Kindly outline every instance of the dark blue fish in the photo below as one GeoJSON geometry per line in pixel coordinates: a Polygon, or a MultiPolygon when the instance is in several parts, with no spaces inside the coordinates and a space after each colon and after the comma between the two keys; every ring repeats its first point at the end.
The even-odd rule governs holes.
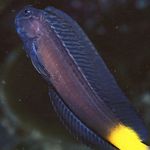
{"type": "Polygon", "coordinates": [[[15,22],[17,31],[23,42],[27,53],[31,59],[34,66],[37,70],[48,83],[50,87],[52,87],[49,93],[55,110],[57,112],[61,119],[71,132],[78,138],[89,145],[105,150],[117,149],[126,150],[138,150],[146,150],[147,146],[141,142],[147,140],[147,132],[141,120],[136,113],[127,98],[120,89],[112,75],[101,58],[93,45],[86,35],[76,22],[63,12],[51,7],[49,7],[44,10],[36,9],[28,5],[17,14],[15,22]],[[124,145],[120,141],[127,141],[124,145]]]}

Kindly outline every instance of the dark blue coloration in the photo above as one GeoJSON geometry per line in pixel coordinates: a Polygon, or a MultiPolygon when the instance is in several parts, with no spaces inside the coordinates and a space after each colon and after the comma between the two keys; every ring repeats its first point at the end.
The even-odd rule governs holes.
{"type": "Polygon", "coordinates": [[[147,132],[143,123],[139,117],[134,110],[127,98],[120,89],[117,84],[114,78],[97,52],[95,48],[88,38],[76,22],[67,15],[61,11],[58,10],[52,7],[49,7],[45,9],[49,14],[50,15],[46,15],[47,19],[48,22],[50,26],[54,31],[64,46],[73,57],[75,61],[80,68],[92,87],[101,98],[107,105],[119,120],[125,124],[126,125],[131,127],[141,136],[142,140],[146,140],[147,138],[147,132]]]}
{"type": "Polygon", "coordinates": [[[76,138],[80,140],[88,145],[93,147],[93,146],[100,149],[105,150],[112,150],[117,149],[114,147],[109,143],[103,139],[99,136],[96,135],[93,131],[86,127],[86,125],[81,122],[73,113],[66,105],[58,94],[54,91],[56,90],[50,89],[49,92],[50,97],[52,101],[53,106],[56,112],[60,118],[61,120],[64,124],[70,131],[75,137],[76,138]]]}
{"type": "Polygon", "coordinates": [[[52,97],[53,105],[60,118],[73,133],[76,137],[80,138],[84,142],[91,145],[95,145],[105,150],[113,149],[113,146],[112,146],[100,137],[101,136],[107,139],[107,135],[105,133],[109,134],[109,130],[115,125],[121,122],[128,126],[132,127],[141,137],[142,140],[146,140],[147,136],[147,132],[142,122],[136,113],[128,100],[121,91],[111,73],[110,73],[102,59],[97,52],[95,48],[86,35],[75,21],[62,12],[52,7],[45,8],[45,11],[39,10],[29,7],[29,10],[25,9],[18,14],[16,20],[17,30],[23,41],[27,50],[28,55],[30,56],[33,64],[40,74],[48,81],[52,81],[54,88],[59,89],[59,95],[54,91],[49,95],[52,97]],[[93,118],[89,120],[86,114],[90,113],[93,118]],[[97,113],[93,108],[98,108],[100,113],[97,113]],[[106,129],[105,126],[107,126],[108,132],[102,133],[106,129]],[[53,80],[50,80],[49,74],[53,76],[53,80]],[[68,92],[72,92],[69,100],[68,92]],[[74,95],[79,95],[80,92],[79,100],[74,95]],[[109,119],[104,123],[103,122],[107,117],[109,119]],[[84,94],[79,90],[86,91],[84,94]],[[20,31],[19,26],[23,26],[20,31]],[[40,58],[44,60],[42,64],[40,58]],[[61,79],[57,78],[60,74],[61,79]],[[68,68],[70,72],[66,72],[68,68]],[[74,87],[75,83],[79,83],[74,87]],[[86,97],[82,97],[85,93],[86,97]],[[74,100],[78,100],[77,104],[74,100]],[[85,109],[82,111],[83,105],[85,109]],[[70,85],[73,85],[72,90],[70,85]],[[81,111],[82,113],[78,114],[76,114],[81,111]],[[72,82],[67,83],[68,80],[72,82]],[[75,93],[73,93],[74,89],[75,89],[75,93]],[[81,102],[82,105],[78,104],[81,102]],[[99,125],[96,124],[98,121],[99,125]],[[109,123],[107,121],[111,120],[109,123]],[[99,130],[102,125],[102,128],[99,130]]]}

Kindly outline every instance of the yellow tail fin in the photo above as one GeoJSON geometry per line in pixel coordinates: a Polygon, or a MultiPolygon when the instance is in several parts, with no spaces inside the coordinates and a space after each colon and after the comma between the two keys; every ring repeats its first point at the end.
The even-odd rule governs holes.
{"type": "Polygon", "coordinates": [[[124,124],[120,124],[116,126],[117,127],[112,128],[110,134],[108,136],[108,140],[114,145],[121,150],[147,150],[150,148],[144,144],[142,142],[140,138],[136,132],[132,129],[129,127],[122,125],[124,124]]]}

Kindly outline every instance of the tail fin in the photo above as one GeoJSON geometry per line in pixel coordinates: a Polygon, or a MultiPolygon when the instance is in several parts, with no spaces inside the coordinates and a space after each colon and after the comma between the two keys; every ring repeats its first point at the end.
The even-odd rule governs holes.
{"type": "Polygon", "coordinates": [[[149,147],[144,144],[137,133],[131,128],[126,126],[122,124],[118,124],[115,128],[112,129],[108,137],[108,140],[118,148],[121,150],[149,150],[149,147]]]}

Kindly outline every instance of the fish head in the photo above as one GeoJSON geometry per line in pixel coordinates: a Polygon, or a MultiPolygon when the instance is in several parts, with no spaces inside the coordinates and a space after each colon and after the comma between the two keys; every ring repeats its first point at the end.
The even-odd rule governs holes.
{"type": "Polygon", "coordinates": [[[22,40],[24,44],[25,49],[28,55],[30,55],[32,44],[33,46],[33,42],[34,42],[39,38],[42,33],[42,27],[43,29],[42,20],[42,10],[33,8],[32,6],[26,6],[21,11],[20,10],[16,16],[15,20],[16,30],[18,34],[22,40]]]}
{"type": "Polygon", "coordinates": [[[29,57],[31,58],[32,63],[38,72],[44,76],[45,77],[47,77],[47,74],[44,68],[41,63],[37,53],[38,50],[36,42],[37,44],[37,42],[41,37],[44,33],[43,18],[43,11],[39,9],[35,8],[34,8],[31,6],[27,6],[20,10],[16,16],[15,20],[16,30],[19,36],[23,42],[24,46],[24,49],[29,57]]]}
{"type": "Polygon", "coordinates": [[[16,27],[18,33],[21,38],[30,38],[28,39],[37,38],[40,34],[40,30],[42,27],[42,10],[33,8],[32,6],[27,6],[23,8],[17,15],[15,19],[15,23],[16,27]]]}

